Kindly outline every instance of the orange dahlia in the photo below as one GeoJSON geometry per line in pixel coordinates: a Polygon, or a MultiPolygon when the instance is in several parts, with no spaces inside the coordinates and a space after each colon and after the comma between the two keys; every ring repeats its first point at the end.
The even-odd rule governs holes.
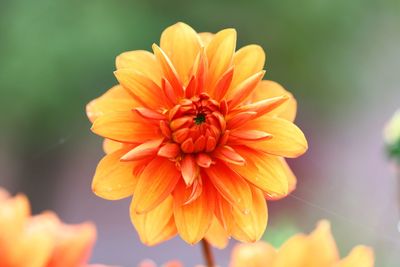
{"type": "MultiPolygon", "coordinates": [[[[89,256],[96,237],[96,230],[94,225],[90,223],[85,223],[77,225],[67,225],[62,223],[55,214],[51,212],[47,212],[31,217],[29,203],[26,197],[20,194],[12,198],[8,196],[8,193],[0,188],[0,267],[82,267],[87,266],[86,261],[89,256]]],[[[92,267],[101,266],[97,265],[89,265],[92,267]]]]}
{"type": "Polygon", "coordinates": [[[95,194],[105,199],[116,200],[133,195],[130,211],[131,219],[143,243],[153,245],[179,234],[186,242],[193,244],[207,236],[222,247],[225,243],[223,236],[209,235],[210,231],[233,237],[242,241],[256,241],[262,236],[267,223],[267,208],[265,198],[274,199],[285,197],[295,186],[296,180],[283,157],[295,158],[307,151],[307,143],[303,133],[293,122],[296,112],[296,102],[292,95],[275,82],[263,81],[265,54],[259,45],[248,45],[236,51],[236,30],[227,28],[215,34],[207,33],[198,33],[185,23],[178,23],[167,28],[161,35],[160,46],[153,44],[153,53],[145,51],[132,51],[123,53],[117,57],[115,75],[119,83],[104,94],[87,105],[87,114],[92,123],[92,131],[105,138],[104,149],[107,155],[100,161],[93,179],[92,187],[95,194]]]}
{"type": "Polygon", "coordinates": [[[331,233],[329,221],[320,221],[316,229],[309,235],[299,234],[292,237],[288,240],[277,250],[267,243],[262,241],[252,244],[239,244],[233,249],[230,267],[262,267],[266,266],[271,267],[374,267],[374,256],[372,248],[361,245],[354,247],[347,257],[340,259],[337,247],[334,239],[331,233]]]}

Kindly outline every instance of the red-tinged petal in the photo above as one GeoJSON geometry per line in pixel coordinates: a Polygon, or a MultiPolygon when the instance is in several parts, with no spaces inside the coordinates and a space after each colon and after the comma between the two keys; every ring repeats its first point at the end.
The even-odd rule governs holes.
{"type": "Polygon", "coordinates": [[[103,115],[111,112],[120,111],[127,111],[136,107],[141,104],[133,98],[122,86],[118,85],[113,87],[101,96],[93,100],[87,104],[86,108],[86,112],[89,119],[92,123],[99,117],[103,115]]]}
{"type": "Polygon", "coordinates": [[[171,85],[174,90],[176,96],[180,98],[184,96],[184,92],[181,80],[180,79],[178,74],[171,61],[162,49],[155,44],[152,46],[154,53],[160,65],[164,75],[167,79],[171,85]]]}
{"type": "Polygon", "coordinates": [[[47,264],[46,267],[59,267],[76,266],[80,266],[85,263],[89,257],[96,238],[96,230],[95,226],[91,223],[84,223],[77,225],[64,225],[60,224],[55,231],[56,231],[55,235],[56,243],[54,248],[52,252],[52,255],[47,264]]]}
{"type": "Polygon", "coordinates": [[[191,244],[194,244],[203,239],[210,226],[213,217],[214,205],[214,195],[213,190],[205,189],[200,196],[189,204],[185,204],[186,199],[190,193],[190,189],[186,189],[185,183],[180,183],[174,191],[173,198],[174,196],[174,216],[178,232],[182,239],[191,244]]]}
{"type": "Polygon", "coordinates": [[[249,186],[247,182],[239,175],[230,168],[225,165],[222,161],[217,161],[215,165],[211,165],[209,168],[203,169],[215,187],[219,192],[231,205],[235,206],[244,213],[248,213],[250,211],[252,204],[252,194],[249,186]]]}
{"type": "Polygon", "coordinates": [[[209,168],[213,162],[211,157],[208,154],[204,153],[198,153],[196,156],[196,163],[201,167],[205,168],[209,168]]]}
{"type": "Polygon", "coordinates": [[[288,193],[288,178],[286,171],[286,167],[282,162],[281,158],[264,153],[245,147],[235,147],[236,151],[242,155],[246,160],[246,166],[229,165],[231,166],[229,167],[239,174],[249,182],[272,197],[285,197],[288,193]]]}
{"type": "MultiPolygon", "coordinates": [[[[275,248],[266,242],[261,241],[251,244],[238,244],[233,248],[231,256],[231,263],[230,267],[255,267],[274,266],[274,262],[277,252],[275,248]]],[[[289,257],[291,255],[286,255],[289,257]]]]}
{"type": "Polygon", "coordinates": [[[136,208],[135,201],[131,202],[130,211],[131,220],[138,233],[140,238],[143,243],[149,246],[152,246],[167,240],[176,235],[177,232],[173,216],[173,200],[172,196],[168,195],[159,205],[147,213],[141,214],[136,213],[135,206],[136,208]]]}
{"type": "Polygon", "coordinates": [[[158,150],[164,139],[165,138],[158,138],[160,139],[156,139],[148,141],[137,146],[131,150],[121,157],[121,161],[131,161],[143,159],[151,156],[155,156],[157,154],[158,150]]]}
{"type": "Polygon", "coordinates": [[[373,267],[374,265],[374,254],[373,250],[369,247],[359,245],[359,246],[354,247],[349,254],[349,255],[333,266],[336,267],[373,267]]]}
{"type": "Polygon", "coordinates": [[[231,67],[223,74],[216,84],[216,86],[212,96],[215,99],[218,101],[222,99],[225,95],[226,94],[231,83],[234,72],[234,68],[232,67],[231,67]]]}
{"type": "Polygon", "coordinates": [[[198,54],[196,58],[196,60],[193,67],[193,75],[196,79],[196,88],[193,90],[192,95],[194,96],[199,94],[205,91],[205,87],[206,79],[208,71],[208,64],[207,57],[205,53],[204,48],[202,48],[198,54]]]}
{"type": "Polygon", "coordinates": [[[243,129],[251,129],[263,131],[273,135],[273,138],[264,141],[247,143],[248,146],[265,152],[271,154],[291,158],[297,157],[305,153],[308,147],[307,141],[302,131],[294,124],[287,120],[276,117],[271,117],[265,114],[264,116],[248,122],[243,127],[243,129]]]}
{"type": "Polygon", "coordinates": [[[125,52],[116,57],[116,65],[117,69],[131,69],[139,72],[150,78],[154,82],[159,85],[161,81],[161,71],[159,66],[154,55],[148,51],[140,50],[131,51],[125,52]]]}
{"type": "Polygon", "coordinates": [[[129,93],[143,106],[156,109],[165,106],[164,100],[160,96],[162,91],[160,87],[154,82],[151,79],[136,71],[131,69],[119,69],[114,72],[114,74],[121,85],[128,90],[129,93]]]}
{"type": "Polygon", "coordinates": [[[231,129],[230,130],[241,127],[242,126],[248,122],[250,120],[256,117],[257,113],[252,111],[247,111],[245,112],[241,112],[227,118],[227,129],[231,129]]]}
{"type": "Polygon", "coordinates": [[[248,99],[254,91],[259,82],[261,81],[265,73],[265,71],[261,71],[251,76],[242,82],[233,89],[235,93],[229,94],[227,98],[230,100],[228,102],[229,108],[233,108],[248,99]]]}
{"type": "Polygon", "coordinates": [[[225,230],[220,223],[217,218],[213,217],[210,227],[207,232],[205,236],[205,239],[213,246],[220,249],[224,249],[228,244],[229,240],[229,236],[227,234],[225,230]]]}
{"type": "Polygon", "coordinates": [[[238,112],[249,111],[253,111],[257,113],[257,117],[259,117],[265,114],[270,113],[270,115],[272,115],[275,113],[271,113],[273,111],[290,99],[290,97],[285,95],[281,95],[283,96],[279,96],[262,100],[261,100],[257,102],[245,105],[238,108],[232,111],[232,113],[238,112]]]}
{"type": "Polygon", "coordinates": [[[193,184],[194,180],[198,177],[199,173],[199,168],[195,161],[194,156],[190,154],[186,154],[182,160],[181,161],[181,173],[186,185],[189,186],[193,184]]]}
{"type": "Polygon", "coordinates": [[[171,159],[176,158],[180,153],[180,148],[178,144],[174,143],[167,143],[161,147],[158,151],[157,155],[161,157],[163,157],[171,159]]]}
{"type": "Polygon", "coordinates": [[[138,114],[142,116],[143,118],[151,120],[162,120],[166,119],[165,115],[162,114],[153,110],[143,107],[138,107],[134,109],[134,110],[138,112],[138,114]]]}
{"type": "Polygon", "coordinates": [[[175,142],[179,143],[183,143],[189,135],[190,131],[189,128],[183,128],[178,130],[174,132],[173,131],[172,137],[175,142]]]}
{"type": "Polygon", "coordinates": [[[108,139],[104,139],[103,144],[103,151],[107,154],[109,154],[115,152],[115,151],[120,149],[123,148],[125,144],[120,142],[115,141],[108,139]]]}
{"type": "Polygon", "coordinates": [[[217,33],[212,39],[206,48],[206,52],[208,60],[209,70],[207,80],[206,87],[211,95],[215,85],[218,80],[227,69],[228,69],[232,62],[232,58],[235,50],[236,44],[236,31],[233,29],[226,29],[217,33]]]}
{"type": "Polygon", "coordinates": [[[194,145],[193,140],[192,138],[188,138],[190,139],[186,139],[181,145],[181,148],[184,153],[193,153],[194,151],[194,145]]]}
{"type": "Polygon", "coordinates": [[[216,158],[217,158],[223,161],[233,164],[243,166],[245,165],[246,161],[240,154],[231,147],[227,146],[222,146],[224,147],[219,147],[214,151],[212,155],[216,158]]]}
{"type": "Polygon", "coordinates": [[[156,139],[162,137],[157,126],[148,123],[141,117],[137,113],[130,111],[125,112],[115,112],[107,114],[98,118],[94,123],[91,129],[93,132],[103,137],[116,141],[131,143],[139,143],[144,142],[148,140],[156,139]]]}
{"type": "Polygon", "coordinates": [[[199,138],[198,137],[194,143],[194,151],[196,152],[203,151],[205,148],[206,143],[206,139],[202,134],[199,138]]]}
{"type": "Polygon", "coordinates": [[[188,82],[190,73],[194,62],[197,55],[200,49],[200,39],[195,31],[191,27],[184,23],[180,22],[165,29],[161,35],[160,46],[167,56],[168,56],[180,77],[181,81],[185,84],[188,82]]]}
{"type": "Polygon", "coordinates": [[[234,131],[229,132],[229,139],[228,137],[229,142],[234,142],[235,144],[240,143],[245,143],[249,141],[258,141],[270,139],[273,137],[271,134],[256,130],[238,130],[234,131]]]}
{"type": "Polygon", "coordinates": [[[265,62],[265,54],[261,46],[255,45],[248,45],[243,47],[236,52],[233,57],[233,65],[235,66],[235,70],[231,86],[230,88],[233,89],[239,84],[243,81],[249,77],[262,70],[264,66],[265,62]]]}
{"type": "Polygon", "coordinates": [[[191,76],[191,79],[190,79],[188,84],[185,90],[185,95],[187,98],[191,98],[191,97],[196,95],[197,93],[197,81],[195,76],[191,76]]]}
{"type": "Polygon", "coordinates": [[[167,123],[166,121],[161,120],[159,126],[160,126],[160,130],[162,134],[163,135],[168,138],[170,139],[172,134],[170,128],[167,123]]]}
{"type": "Polygon", "coordinates": [[[263,195],[262,191],[254,187],[251,187],[252,195],[252,205],[250,210],[246,214],[234,208],[232,211],[233,219],[235,223],[231,231],[231,233],[234,238],[243,242],[253,242],[257,241],[261,238],[265,231],[267,225],[268,217],[268,212],[266,202],[263,195]],[[239,235],[235,234],[239,232],[239,235]]]}
{"type": "Polygon", "coordinates": [[[259,83],[254,91],[252,98],[253,102],[261,101],[267,99],[277,97],[284,95],[288,96],[289,100],[284,102],[283,104],[268,113],[272,116],[275,115],[293,122],[296,116],[297,104],[296,100],[291,93],[286,90],[279,84],[275,82],[267,80],[264,80],[259,83]]]}
{"type": "Polygon", "coordinates": [[[170,122],[170,127],[172,131],[174,131],[182,127],[189,122],[193,121],[193,118],[189,116],[186,116],[182,117],[175,119],[170,122]]]}
{"type": "Polygon", "coordinates": [[[105,156],[99,163],[96,170],[92,183],[92,189],[95,194],[103,198],[111,200],[115,200],[124,198],[129,196],[133,194],[138,178],[133,175],[133,170],[137,163],[133,162],[120,162],[121,157],[129,151],[129,148],[123,148],[105,156]]]}
{"type": "Polygon", "coordinates": [[[211,136],[208,136],[206,143],[206,152],[210,152],[213,151],[217,143],[215,138],[211,136]]]}
{"type": "Polygon", "coordinates": [[[161,203],[172,191],[181,177],[180,173],[177,169],[174,163],[162,157],[155,157],[145,168],[139,178],[134,194],[134,199],[133,203],[135,211],[138,213],[145,213],[153,209],[161,203]]]}

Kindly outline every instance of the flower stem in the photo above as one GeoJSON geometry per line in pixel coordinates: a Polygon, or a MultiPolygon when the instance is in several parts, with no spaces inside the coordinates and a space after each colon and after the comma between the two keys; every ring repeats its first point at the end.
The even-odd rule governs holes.
{"type": "Polygon", "coordinates": [[[207,267],[215,267],[214,257],[212,252],[210,244],[204,239],[200,242],[202,243],[202,247],[204,259],[207,267]]]}

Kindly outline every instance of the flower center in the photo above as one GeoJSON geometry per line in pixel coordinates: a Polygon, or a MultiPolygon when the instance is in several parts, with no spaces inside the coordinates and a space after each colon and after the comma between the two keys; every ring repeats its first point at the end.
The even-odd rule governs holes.
{"type": "Polygon", "coordinates": [[[196,114],[198,115],[194,118],[195,124],[199,125],[205,122],[206,120],[206,118],[204,114],[202,113],[198,113],[200,114],[196,114]]]}
{"type": "Polygon", "coordinates": [[[168,111],[170,136],[171,141],[178,144],[180,147],[182,152],[186,153],[209,152],[213,151],[218,143],[221,136],[224,134],[226,125],[224,117],[220,109],[220,104],[203,92],[201,95],[193,97],[189,99],[183,99],[174,107],[168,111]]]}

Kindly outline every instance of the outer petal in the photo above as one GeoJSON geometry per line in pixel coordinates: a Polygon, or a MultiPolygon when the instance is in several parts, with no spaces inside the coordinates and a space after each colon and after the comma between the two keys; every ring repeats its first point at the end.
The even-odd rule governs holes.
{"type": "Polygon", "coordinates": [[[144,106],[151,108],[159,108],[164,106],[163,98],[160,96],[162,92],[161,88],[154,82],[149,78],[143,74],[135,70],[129,69],[120,69],[114,72],[114,73],[120,84],[129,91],[130,94],[140,103],[144,106]]]}
{"type": "Polygon", "coordinates": [[[248,122],[242,127],[246,129],[259,130],[273,135],[274,136],[270,139],[258,142],[250,142],[246,145],[255,149],[258,149],[270,154],[286,157],[293,158],[300,156],[308,149],[307,141],[302,131],[294,124],[287,120],[275,117],[266,115],[248,122]]]}
{"type": "Polygon", "coordinates": [[[98,118],[94,123],[91,129],[93,132],[103,137],[116,141],[130,143],[140,143],[144,142],[148,140],[156,139],[162,137],[160,132],[156,125],[148,123],[141,117],[135,112],[131,111],[122,111],[120,112],[115,112],[107,114],[98,118]]]}
{"type": "Polygon", "coordinates": [[[236,206],[240,210],[245,213],[249,212],[251,208],[252,204],[252,194],[249,186],[245,180],[239,175],[231,169],[225,165],[222,161],[217,161],[215,165],[213,165],[208,168],[204,170],[207,175],[215,187],[224,198],[232,205],[236,206]]]}
{"type": "MultiPolygon", "coordinates": [[[[288,195],[296,189],[297,182],[297,179],[290,167],[284,158],[279,157],[279,158],[281,161],[284,168],[285,173],[288,180],[288,195]]],[[[278,200],[282,198],[283,196],[267,194],[265,196],[267,200],[278,200]]]]}
{"type": "Polygon", "coordinates": [[[286,167],[280,157],[273,156],[245,147],[235,147],[236,151],[245,158],[247,164],[244,166],[230,165],[230,168],[237,172],[244,178],[255,186],[271,196],[278,196],[282,197],[288,194],[288,183],[289,178],[286,172],[286,167]]]}
{"type": "Polygon", "coordinates": [[[139,214],[135,212],[135,205],[133,201],[130,207],[130,212],[131,220],[134,226],[138,232],[140,238],[143,243],[147,245],[152,246],[164,241],[173,237],[177,232],[174,221],[173,214],[173,200],[172,196],[168,196],[162,203],[152,210],[148,212],[143,214],[139,214]]]}
{"type": "MultiPolygon", "coordinates": [[[[280,249],[275,260],[274,267],[284,267],[293,266],[310,267],[307,264],[307,258],[317,256],[316,252],[309,253],[309,244],[308,237],[302,234],[299,234],[292,237],[283,244],[280,249]]],[[[326,266],[330,266],[328,265],[322,265],[319,267],[326,266]]]]}
{"type": "Polygon", "coordinates": [[[209,73],[206,84],[206,88],[212,91],[215,85],[218,80],[222,75],[228,69],[232,62],[232,58],[235,50],[236,44],[236,31],[233,29],[226,29],[217,33],[207,46],[206,49],[207,58],[208,58],[209,73]]]}
{"type": "Polygon", "coordinates": [[[191,193],[190,187],[187,190],[185,184],[181,181],[174,191],[174,215],[176,224],[179,234],[184,240],[190,244],[194,244],[203,239],[210,226],[213,216],[215,200],[214,192],[209,186],[205,185],[206,189],[202,191],[201,195],[188,204],[185,204],[186,199],[190,197],[191,193]]]}
{"type": "Polygon", "coordinates": [[[233,217],[235,223],[231,233],[233,237],[241,241],[246,242],[253,242],[257,241],[261,238],[265,231],[267,225],[268,217],[268,212],[266,202],[263,195],[262,191],[256,188],[251,187],[252,191],[252,207],[248,213],[243,213],[234,208],[232,213],[233,217]]]}
{"type": "Polygon", "coordinates": [[[140,176],[139,180],[134,193],[134,200],[132,204],[136,208],[134,208],[137,213],[145,213],[151,210],[161,203],[173,190],[181,177],[180,173],[177,169],[174,163],[162,157],[156,157],[147,165],[140,176]]]}
{"type": "Polygon", "coordinates": [[[59,267],[80,266],[85,263],[88,259],[90,255],[92,248],[96,238],[96,229],[94,225],[90,223],[83,223],[85,224],[73,225],[60,225],[56,231],[55,235],[56,243],[52,253],[52,255],[48,262],[47,267],[59,267]]]}
{"type": "Polygon", "coordinates": [[[249,45],[240,49],[235,53],[233,58],[234,72],[233,78],[230,86],[231,90],[228,94],[231,96],[236,93],[233,90],[237,85],[251,76],[259,72],[263,69],[265,62],[265,55],[264,51],[261,46],[255,45],[249,45]]]}
{"type": "Polygon", "coordinates": [[[114,152],[124,147],[125,144],[120,142],[115,141],[108,139],[104,139],[103,144],[103,149],[106,154],[109,154],[114,152]]]}
{"type": "Polygon", "coordinates": [[[261,241],[253,244],[238,244],[234,247],[232,252],[231,259],[230,267],[257,267],[274,266],[273,264],[277,253],[275,249],[269,244],[261,241]]]}
{"type": "Polygon", "coordinates": [[[297,110],[297,102],[291,93],[286,90],[279,84],[273,81],[263,80],[258,85],[254,91],[253,96],[253,102],[255,102],[279,96],[285,95],[290,97],[290,99],[277,108],[273,110],[268,114],[272,115],[270,116],[275,115],[293,122],[295,118],[297,110]]]}
{"type": "Polygon", "coordinates": [[[336,245],[335,241],[331,233],[329,221],[320,221],[317,226],[317,227],[309,236],[309,249],[306,266],[313,267],[327,266],[331,266],[339,260],[339,254],[336,245]]]}
{"type": "Polygon", "coordinates": [[[86,108],[86,112],[89,119],[92,123],[99,117],[103,115],[111,112],[120,111],[126,111],[131,110],[139,105],[139,102],[134,99],[122,86],[118,85],[113,87],[101,96],[93,100],[87,104],[86,108]]]}
{"type": "Polygon", "coordinates": [[[207,46],[211,41],[214,37],[215,35],[213,33],[207,32],[200,32],[202,33],[198,33],[198,35],[200,38],[201,42],[203,46],[207,46]]]}
{"type": "Polygon", "coordinates": [[[362,246],[355,246],[351,251],[349,255],[343,259],[337,264],[336,263],[335,267],[373,267],[374,265],[374,254],[372,249],[368,247],[362,246]]]}
{"type": "Polygon", "coordinates": [[[133,170],[138,162],[121,162],[120,158],[129,151],[129,148],[124,148],[107,155],[100,161],[97,167],[92,183],[92,189],[95,194],[103,198],[111,200],[115,200],[124,198],[129,196],[133,194],[138,178],[133,175],[133,170]]]}
{"type": "Polygon", "coordinates": [[[213,217],[210,227],[207,232],[205,236],[205,239],[215,247],[220,248],[218,249],[223,249],[227,246],[229,241],[229,237],[225,230],[220,223],[217,218],[213,217]]]}
{"type": "Polygon", "coordinates": [[[196,57],[200,49],[200,40],[196,32],[191,27],[184,23],[180,22],[171,26],[164,30],[161,36],[160,45],[161,49],[165,52],[170,59],[184,84],[188,82],[190,73],[196,57]]]}
{"type": "Polygon", "coordinates": [[[154,82],[159,85],[161,84],[161,71],[154,55],[148,51],[140,50],[132,51],[121,53],[116,59],[116,65],[117,69],[131,69],[141,73],[150,78],[154,82]]]}

